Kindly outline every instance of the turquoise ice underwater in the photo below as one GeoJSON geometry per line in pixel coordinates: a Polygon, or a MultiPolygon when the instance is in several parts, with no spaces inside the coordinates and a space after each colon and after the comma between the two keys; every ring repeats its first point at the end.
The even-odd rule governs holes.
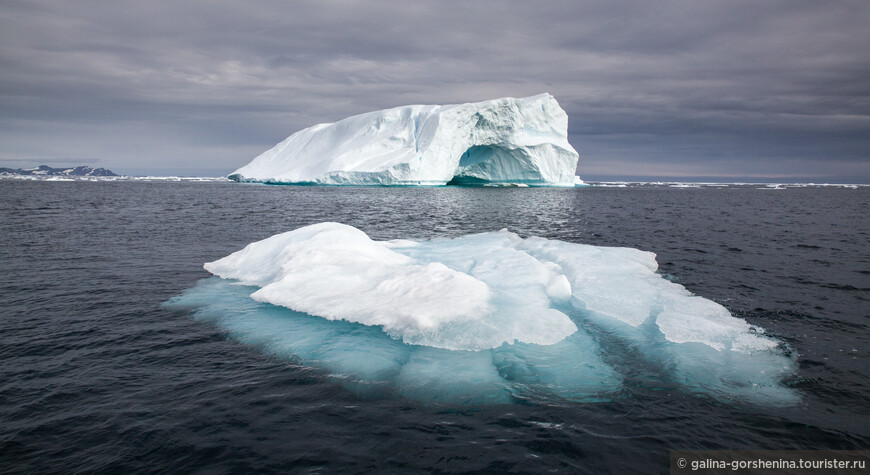
{"type": "Polygon", "coordinates": [[[634,388],[679,390],[704,394],[717,400],[769,405],[796,404],[801,397],[787,385],[796,372],[795,354],[788,347],[709,300],[694,295],[656,273],[655,254],[634,249],[593,246],[539,238],[523,238],[505,230],[449,239],[374,241],[356,228],[336,223],[320,223],[267,238],[206,266],[214,275],[167,302],[167,306],[193,309],[196,318],[215,322],[237,340],[283,358],[321,369],[361,397],[402,397],[431,403],[476,404],[570,400],[591,402],[631,396],[634,388]]]}

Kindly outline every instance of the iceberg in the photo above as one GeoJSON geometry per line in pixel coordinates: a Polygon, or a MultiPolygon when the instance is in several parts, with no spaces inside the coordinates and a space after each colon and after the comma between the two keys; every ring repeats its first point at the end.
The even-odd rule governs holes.
{"type": "Polygon", "coordinates": [[[297,132],[229,175],[234,181],[285,184],[355,185],[493,185],[572,186],[583,182],[574,177],[579,155],[567,140],[568,116],[552,95],[547,93],[525,98],[507,98],[455,105],[411,105],[357,115],[334,123],[316,125],[297,132]]]}
{"type": "Polygon", "coordinates": [[[337,223],[321,223],[274,236],[252,244],[220,260],[205,264],[205,269],[220,277],[259,287],[251,296],[254,300],[333,320],[344,320],[382,328],[389,335],[406,343],[455,350],[483,350],[518,341],[537,344],[553,344],[574,333],[578,328],[565,314],[550,307],[552,294],[563,300],[570,291],[567,280],[548,266],[510,245],[516,236],[509,233],[499,233],[484,237],[473,245],[443,246],[439,252],[449,251],[438,260],[419,258],[415,248],[419,245],[410,241],[376,242],[358,229],[337,223]]]}
{"type": "Polygon", "coordinates": [[[792,404],[800,399],[786,384],[796,370],[795,358],[785,345],[714,302],[695,295],[658,274],[654,254],[635,249],[593,246],[535,237],[524,238],[506,230],[448,238],[376,241],[357,228],[337,223],[320,223],[273,236],[203,266],[214,275],[170,302],[170,306],[196,308],[196,317],[215,321],[240,340],[258,346],[271,353],[326,370],[346,386],[364,395],[396,394],[426,402],[475,404],[557,400],[602,401],[657,384],[664,388],[680,387],[724,400],[745,400],[762,404],[792,404]]]}

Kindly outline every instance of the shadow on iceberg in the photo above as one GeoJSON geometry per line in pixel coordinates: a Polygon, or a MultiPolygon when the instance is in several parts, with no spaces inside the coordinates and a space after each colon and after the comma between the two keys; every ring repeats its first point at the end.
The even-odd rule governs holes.
{"type": "Polygon", "coordinates": [[[712,301],[698,297],[657,275],[654,255],[634,249],[597,247],[536,238],[523,239],[507,231],[471,235],[453,239],[374,241],[357,229],[335,223],[322,223],[264,239],[204,267],[215,275],[166,303],[169,307],[194,309],[194,317],[215,322],[235,338],[277,356],[294,359],[335,376],[341,384],[365,397],[403,397],[431,403],[474,404],[567,400],[591,402],[614,399],[651,387],[679,387],[723,400],[779,405],[796,403],[800,397],[785,384],[796,372],[795,362],[780,343],[712,301]]]}

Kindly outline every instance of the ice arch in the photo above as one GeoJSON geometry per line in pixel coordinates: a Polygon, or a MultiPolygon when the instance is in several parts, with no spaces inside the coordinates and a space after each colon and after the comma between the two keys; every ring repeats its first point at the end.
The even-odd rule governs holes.
{"type": "Polygon", "coordinates": [[[501,145],[473,145],[461,155],[452,177],[447,184],[468,186],[492,184],[523,184],[539,186],[546,186],[561,183],[560,170],[548,170],[536,157],[542,155],[555,154],[559,152],[543,145],[544,150],[537,150],[526,148],[508,148],[501,145]]]}
{"type": "Polygon", "coordinates": [[[572,186],[579,156],[567,139],[568,116],[551,95],[542,94],[526,98],[508,98],[458,105],[412,105],[358,115],[330,124],[321,124],[299,131],[230,175],[233,180],[297,184],[358,185],[443,185],[449,182],[464,184],[511,183],[539,186],[572,186]]]}

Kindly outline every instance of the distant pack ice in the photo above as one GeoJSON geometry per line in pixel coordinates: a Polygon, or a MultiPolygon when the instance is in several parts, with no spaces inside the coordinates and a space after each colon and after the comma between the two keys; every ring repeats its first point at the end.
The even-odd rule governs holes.
{"type": "Polygon", "coordinates": [[[507,98],[456,105],[410,105],[353,116],[331,124],[319,124],[297,132],[231,174],[229,178],[238,181],[296,184],[351,185],[491,185],[572,186],[580,180],[574,176],[579,156],[567,139],[568,116],[551,94],[541,94],[526,98],[507,98]]]}

